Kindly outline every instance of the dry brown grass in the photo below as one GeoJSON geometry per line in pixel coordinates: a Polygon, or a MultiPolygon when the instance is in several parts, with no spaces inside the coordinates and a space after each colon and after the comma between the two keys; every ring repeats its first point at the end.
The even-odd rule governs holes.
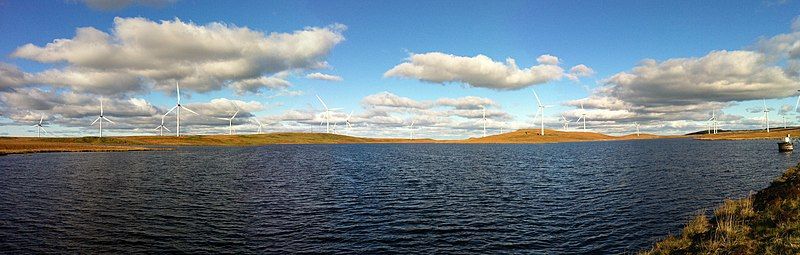
{"type": "Polygon", "coordinates": [[[567,132],[549,129],[545,129],[545,136],[538,135],[541,130],[535,129],[523,129],[516,131],[479,138],[473,138],[465,140],[459,140],[458,143],[547,143],[570,142],[595,141],[627,140],[644,139],[669,138],[673,136],[660,136],[649,134],[640,134],[640,137],[633,134],[621,136],[612,136],[598,133],[588,132],[567,132]]]}
{"type": "Polygon", "coordinates": [[[700,214],[684,227],[682,234],[678,236],[670,236],[655,244],[649,251],[641,252],[641,254],[800,254],[800,174],[799,165],[790,169],[777,179],[767,188],[743,199],[735,200],[725,200],[723,204],[715,210],[710,221],[704,214],[700,214]]]}
{"type": "Polygon", "coordinates": [[[97,142],[82,141],[77,139],[35,138],[0,138],[0,155],[10,154],[29,153],[54,152],[88,152],[111,151],[131,151],[148,150],[153,149],[139,146],[123,145],[111,145],[114,143],[105,143],[96,138],[97,142]]]}
{"type": "Polygon", "coordinates": [[[764,130],[750,130],[736,131],[724,132],[716,134],[704,134],[696,136],[695,139],[704,140],[756,140],[777,139],[781,139],[787,135],[787,134],[791,134],[792,137],[800,137],[800,129],[796,128],[789,128],[785,129],[781,128],[771,129],[769,133],[764,130]]]}
{"type": "Polygon", "coordinates": [[[545,143],[645,139],[665,138],[661,136],[643,134],[638,137],[634,135],[620,136],[612,136],[588,132],[566,132],[551,130],[546,130],[546,136],[537,135],[538,130],[518,130],[512,132],[480,138],[474,138],[463,140],[449,140],[386,138],[365,138],[323,133],[275,133],[251,135],[194,135],[178,137],[170,136],[134,136],[112,137],[100,139],[96,137],[66,138],[0,138],[0,153],[20,153],[70,151],[119,151],[151,149],[152,146],[255,146],[273,144],[346,144],[369,143],[545,143]]]}

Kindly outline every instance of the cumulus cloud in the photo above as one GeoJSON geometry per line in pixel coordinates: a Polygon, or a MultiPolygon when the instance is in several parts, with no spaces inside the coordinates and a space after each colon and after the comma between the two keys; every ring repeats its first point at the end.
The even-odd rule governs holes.
{"type": "MultiPolygon", "coordinates": [[[[740,50],[718,50],[696,57],[671,58],[661,61],[645,59],[629,70],[616,73],[601,81],[601,86],[591,92],[587,98],[567,102],[566,104],[578,108],[582,102],[587,110],[578,109],[567,112],[572,116],[578,116],[585,112],[590,120],[595,119],[605,127],[632,121],[646,121],[650,124],[658,122],[667,132],[694,131],[705,128],[705,121],[709,118],[712,111],[716,110],[722,125],[725,129],[738,128],[758,128],[763,117],[761,99],[779,99],[794,96],[800,84],[800,32],[797,28],[799,23],[796,18],[791,32],[761,39],[755,44],[740,50]],[[758,99],[757,107],[745,108],[751,118],[730,114],[722,114],[722,110],[733,105],[758,99]]],[[[786,114],[790,109],[782,105],[778,114],[786,114]]],[[[578,73],[580,68],[576,68],[569,73],[578,73]]]]}
{"type": "Polygon", "coordinates": [[[437,52],[431,52],[420,54],[412,54],[406,61],[392,68],[384,73],[384,77],[394,77],[418,79],[426,82],[437,83],[459,82],[474,87],[481,87],[499,90],[511,90],[520,89],[532,85],[544,83],[560,79],[566,75],[564,69],[560,67],[558,58],[550,55],[543,55],[536,59],[540,64],[526,68],[520,69],[513,58],[507,58],[505,63],[496,61],[484,55],[479,55],[472,57],[459,56],[437,52]]]}
{"type": "Polygon", "coordinates": [[[183,88],[200,92],[219,90],[229,84],[239,92],[253,92],[262,89],[286,88],[290,84],[273,75],[283,72],[311,70],[327,67],[326,58],[335,45],[344,40],[342,33],[347,27],[339,24],[323,27],[311,27],[289,33],[268,33],[221,23],[212,23],[200,25],[176,19],[156,22],[143,18],[116,18],[110,34],[91,27],[78,28],[73,38],[56,40],[43,46],[27,44],[16,49],[11,56],[59,65],[66,64],[64,69],[52,69],[33,74],[32,83],[53,83],[81,91],[91,90],[96,93],[108,94],[140,92],[150,85],[168,92],[176,81],[181,82],[183,88]],[[107,80],[116,80],[123,84],[108,84],[107,80]]]}
{"type": "Polygon", "coordinates": [[[409,108],[422,109],[429,108],[433,105],[426,102],[422,102],[406,97],[401,97],[389,92],[384,92],[380,93],[374,94],[366,96],[362,99],[361,104],[367,107],[390,107],[409,108]]]}
{"type": "Polygon", "coordinates": [[[479,97],[473,96],[468,96],[460,98],[441,98],[435,101],[439,106],[451,106],[457,109],[479,109],[482,107],[487,107],[496,106],[497,104],[496,102],[488,98],[479,97]]]}
{"type": "Polygon", "coordinates": [[[4,90],[10,88],[17,87],[23,85],[30,79],[30,75],[25,73],[15,66],[8,64],[4,63],[0,63],[0,90],[4,90]]]}
{"type": "Polygon", "coordinates": [[[123,9],[130,6],[137,5],[156,7],[160,7],[177,2],[177,0],[79,0],[92,9],[106,11],[110,11],[123,9]]]}
{"type": "Polygon", "coordinates": [[[336,82],[344,80],[343,79],[343,78],[339,76],[327,74],[320,73],[318,72],[314,72],[316,73],[311,73],[306,76],[306,78],[319,80],[332,81],[336,82]]]}

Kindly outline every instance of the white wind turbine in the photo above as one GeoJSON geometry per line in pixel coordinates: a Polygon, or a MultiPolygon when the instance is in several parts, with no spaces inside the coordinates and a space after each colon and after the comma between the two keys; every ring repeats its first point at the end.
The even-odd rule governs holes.
{"type": "Polygon", "coordinates": [[[96,122],[100,121],[99,124],[100,133],[99,137],[102,138],[102,130],[103,124],[102,126],[103,120],[104,120],[109,122],[113,124],[115,124],[114,122],[104,117],[103,112],[103,102],[101,98],[100,101],[100,114],[98,118],[93,121],[90,125],[91,126],[95,124],[96,122]]]}
{"type": "Polygon", "coordinates": [[[769,120],[769,111],[771,111],[767,108],[765,99],[761,99],[763,100],[764,111],[763,109],[765,120],[766,132],[770,133],[769,120]]]}
{"type": "Polygon", "coordinates": [[[415,123],[415,120],[412,120],[410,126],[409,125],[408,129],[410,133],[410,140],[413,140],[414,138],[414,129],[413,127],[415,123]]]}
{"type": "Polygon", "coordinates": [[[255,120],[258,125],[258,134],[262,134],[262,127],[263,125],[255,116],[251,118],[254,120],[255,120]]]}
{"type": "Polygon", "coordinates": [[[319,124],[325,123],[326,125],[326,133],[331,133],[330,123],[331,113],[333,111],[341,110],[341,108],[339,108],[329,109],[325,103],[321,98],[319,95],[316,95],[319,101],[323,106],[325,110],[323,116],[324,120],[319,124]]]}
{"type": "Polygon", "coordinates": [[[238,114],[238,113],[240,110],[236,104],[234,102],[233,104],[236,108],[236,110],[233,115],[229,118],[218,118],[220,119],[229,121],[229,135],[232,135],[234,132],[234,130],[232,126],[232,120],[235,119],[238,114]]]}
{"type": "Polygon", "coordinates": [[[711,134],[717,134],[718,132],[717,123],[717,117],[715,113],[715,109],[712,109],[712,115],[709,119],[709,128],[708,133],[711,134]]]}
{"type": "Polygon", "coordinates": [[[583,101],[580,101],[581,113],[581,118],[580,116],[577,120],[576,118],[576,123],[581,121],[582,119],[583,123],[583,130],[586,131],[586,113],[583,105],[583,101]]]}
{"type": "Polygon", "coordinates": [[[163,136],[163,130],[171,131],[164,125],[164,117],[166,116],[162,116],[161,120],[161,124],[156,128],[153,130],[159,130],[160,132],[159,136],[163,136]]]}
{"type": "Polygon", "coordinates": [[[537,108],[538,108],[535,116],[534,117],[534,123],[537,116],[541,117],[540,125],[541,123],[541,130],[540,135],[544,136],[544,109],[552,106],[547,105],[543,105],[540,100],[537,93],[532,89],[534,95],[537,101],[537,108]]]}
{"type": "Polygon", "coordinates": [[[347,129],[347,134],[349,134],[352,127],[352,124],[350,120],[353,114],[353,112],[352,110],[345,120],[345,122],[347,129]]]}
{"type": "Polygon", "coordinates": [[[486,115],[486,109],[482,104],[481,106],[482,110],[483,132],[483,137],[485,137],[487,136],[486,129],[487,122],[486,115]]]}
{"type": "Polygon", "coordinates": [[[44,116],[41,116],[40,121],[39,120],[38,124],[32,126],[37,128],[37,138],[40,138],[40,132],[43,131],[47,134],[49,135],[49,132],[48,132],[44,129],[43,124],[42,126],[44,116]]]}
{"type": "Polygon", "coordinates": [[[570,121],[566,119],[564,115],[562,113],[561,117],[562,117],[563,126],[563,130],[566,131],[569,129],[569,125],[570,121]]]}
{"type": "Polygon", "coordinates": [[[638,138],[640,135],[640,124],[638,122],[634,122],[634,125],[636,129],[636,134],[638,138]]]}
{"type": "Polygon", "coordinates": [[[163,115],[166,116],[174,110],[176,110],[176,136],[179,137],[180,135],[180,115],[181,109],[182,109],[186,110],[196,115],[200,115],[199,114],[181,105],[180,101],[181,101],[180,91],[179,86],[179,85],[176,81],[177,101],[176,106],[175,106],[168,111],[168,112],[163,115]]]}

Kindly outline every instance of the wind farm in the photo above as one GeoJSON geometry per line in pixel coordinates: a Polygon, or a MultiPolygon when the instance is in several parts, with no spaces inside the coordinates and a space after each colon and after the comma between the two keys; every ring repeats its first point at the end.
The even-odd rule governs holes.
{"type": "Polygon", "coordinates": [[[237,1],[139,0],[0,1],[0,53],[0,183],[0,254],[49,254],[297,254],[800,254],[800,153],[793,151],[800,135],[800,1],[706,1],[662,2],[626,0],[585,2],[501,1],[237,1]]]}

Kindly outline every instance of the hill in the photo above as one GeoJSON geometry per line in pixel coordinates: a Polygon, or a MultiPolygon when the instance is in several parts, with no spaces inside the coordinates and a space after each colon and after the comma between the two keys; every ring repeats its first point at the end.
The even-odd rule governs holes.
{"type": "Polygon", "coordinates": [[[194,135],[178,137],[170,136],[128,136],[99,138],[95,137],[65,138],[0,138],[0,154],[46,152],[118,151],[165,149],[164,146],[254,146],[274,144],[347,144],[370,143],[533,143],[546,143],[619,140],[665,138],[661,136],[646,134],[640,135],[612,136],[589,132],[567,132],[552,130],[546,130],[544,137],[537,134],[538,130],[524,129],[506,133],[479,138],[472,138],[464,140],[405,139],[399,138],[365,138],[334,134],[316,133],[280,133],[237,135],[194,135]]]}
{"type": "Polygon", "coordinates": [[[771,129],[769,133],[764,130],[750,130],[732,131],[724,132],[716,134],[702,134],[695,136],[695,139],[704,140],[748,140],[771,139],[781,139],[787,135],[787,134],[791,134],[792,137],[800,137],[800,128],[792,127],[786,129],[782,128],[771,129]]]}
{"type": "Polygon", "coordinates": [[[649,134],[640,134],[640,137],[633,134],[621,136],[612,136],[598,133],[588,132],[568,132],[546,129],[544,136],[538,135],[541,130],[527,129],[522,129],[516,131],[495,135],[479,138],[473,138],[457,141],[460,143],[547,143],[570,142],[595,141],[625,140],[667,138],[666,136],[660,136],[649,134]]]}

